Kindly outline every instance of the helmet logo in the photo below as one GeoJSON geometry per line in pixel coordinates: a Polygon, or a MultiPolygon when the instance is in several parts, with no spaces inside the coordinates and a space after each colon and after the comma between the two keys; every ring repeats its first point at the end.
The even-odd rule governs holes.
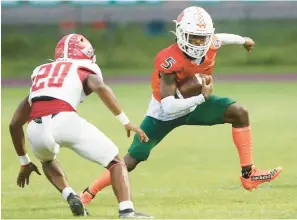
{"type": "Polygon", "coordinates": [[[204,23],[199,23],[196,25],[200,28],[206,28],[206,24],[204,23]]]}
{"type": "Polygon", "coordinates": [[[206,28],[206,24],[202,14],[200,12],[198,15],[198,19],[197,26],[200,28],[206,28]]]}
{"type": "Polygon", "coordinates": [[[91,57],[94,55],[94,51],[92,47],[90,46],[92,45],[89,45],[87,46],[81,50],[86,56],[91,57]]]}

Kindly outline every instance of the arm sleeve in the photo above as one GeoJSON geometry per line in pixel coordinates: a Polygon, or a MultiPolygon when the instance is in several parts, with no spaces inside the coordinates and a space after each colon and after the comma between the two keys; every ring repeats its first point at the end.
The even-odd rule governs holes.
{"type": "Polygon", "coordinates": [[[221,33],[215,34],[215,36],[221,41],[222,45],[233,44],[243,44],[245,43],[245,39],[241,36],[233,34],[221,33]]]}
{"type": "Polygon", "coordinates": [[[186,99],[175,99],[175,97],[173,96],[169,96],[161,100],[161,105],[164,112],[169,115],[177,113],[191,108],[192,107],[202,104],[204,102],[205,102],[204,96],[201,94],[200,95],[191,97],[186,99]]]}

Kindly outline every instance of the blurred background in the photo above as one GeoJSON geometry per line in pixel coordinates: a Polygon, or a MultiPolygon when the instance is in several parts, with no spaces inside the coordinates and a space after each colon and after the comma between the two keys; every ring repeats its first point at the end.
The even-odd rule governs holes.
{"type": "Polygon", "coordinates": [[[216,32],[222,32],[233,33],[253,38],[257,45],[252,54],[247,53],[236,46],[223,47],[218,56],[215,72],[219,74],[230,73],[279,73],[296,72],[297,60],[296,52],[297,48],[297,2],[219,1],[166,1],[150,0],[146,1],[130,0],[67,1],[55,1],[2,1],[2,62],[3,68],[2,77],[27,77],[35,66],[45,62],[47,58],[53,58],[55,45],[64,34],[75,32],[84,34],[92,43],[96,50],[97,62],[104,72],[104,76],[142,75],[146,76],[150,75],[153,69],[154,58],[159,50],[166,47],[174,42],[174,37],[169,31],[175,28],[172,21],[185,8],[191,5],[203,6],[213,18],[215,24],[216,32]],[[14,60],[18,60],[17,65],[14,60]]]}

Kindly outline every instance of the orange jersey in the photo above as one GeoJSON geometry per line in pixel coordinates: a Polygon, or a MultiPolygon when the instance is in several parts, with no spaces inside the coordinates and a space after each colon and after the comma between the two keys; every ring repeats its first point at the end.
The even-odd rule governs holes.
{"type": "Polygon", "coordinates": [[[151,86],[153,91],[153,95],[156,100],[160,102],[161,101],[160,92],[160,81],[159,72],[167,73],[169,74],[175,72],[177,76],[177,84],[184,79],[190,76],[194,76],[196,73],[207,74],[211,74],[214,67],[216,54],[221,46],[221,42],[214,36],[210,47],[208,51],[205,56],[204,61],[200,64],[195,63],[195,60],[191,60],[186,57],[182,50],[181,51],[176,43],[160,51],[157,55],[155,61],[155,69],[153,73],[152,78],[151,86]]]}

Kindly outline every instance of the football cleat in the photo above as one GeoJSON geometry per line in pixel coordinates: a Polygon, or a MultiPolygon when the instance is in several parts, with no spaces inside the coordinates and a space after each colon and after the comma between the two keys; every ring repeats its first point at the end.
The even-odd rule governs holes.
{"type": "Polygon", "coordinates": [[[136,212],[132,209],[124,209],[126,210],[119,211],[119,218],[132,219],[152,219],[153,217],[151,216],[136,212]]]}
{"type": "Polygon", "coordinates": [[[72,212],[74,216],[85,216],[89,215],[88,211],[87,210],[84,206],[83,204],[77,195],[74,195],[73,193],[69,193],[71,194],[67,197],[67,201],[72,212]]]}
{"type": "Polygon", "coordinates": [[[258,169],[253,165],[248,178],[245,178],[241,176],[240,178],[242,185],[245,189],[250,191],[257,188],[258,186],[259,185],[266,182],[271,182],[269,181],[273,180],[278,177],[279,174],[281,173],[282,169],[281,167],[278,167],[271,170],[262,170],[258,169]]]}

